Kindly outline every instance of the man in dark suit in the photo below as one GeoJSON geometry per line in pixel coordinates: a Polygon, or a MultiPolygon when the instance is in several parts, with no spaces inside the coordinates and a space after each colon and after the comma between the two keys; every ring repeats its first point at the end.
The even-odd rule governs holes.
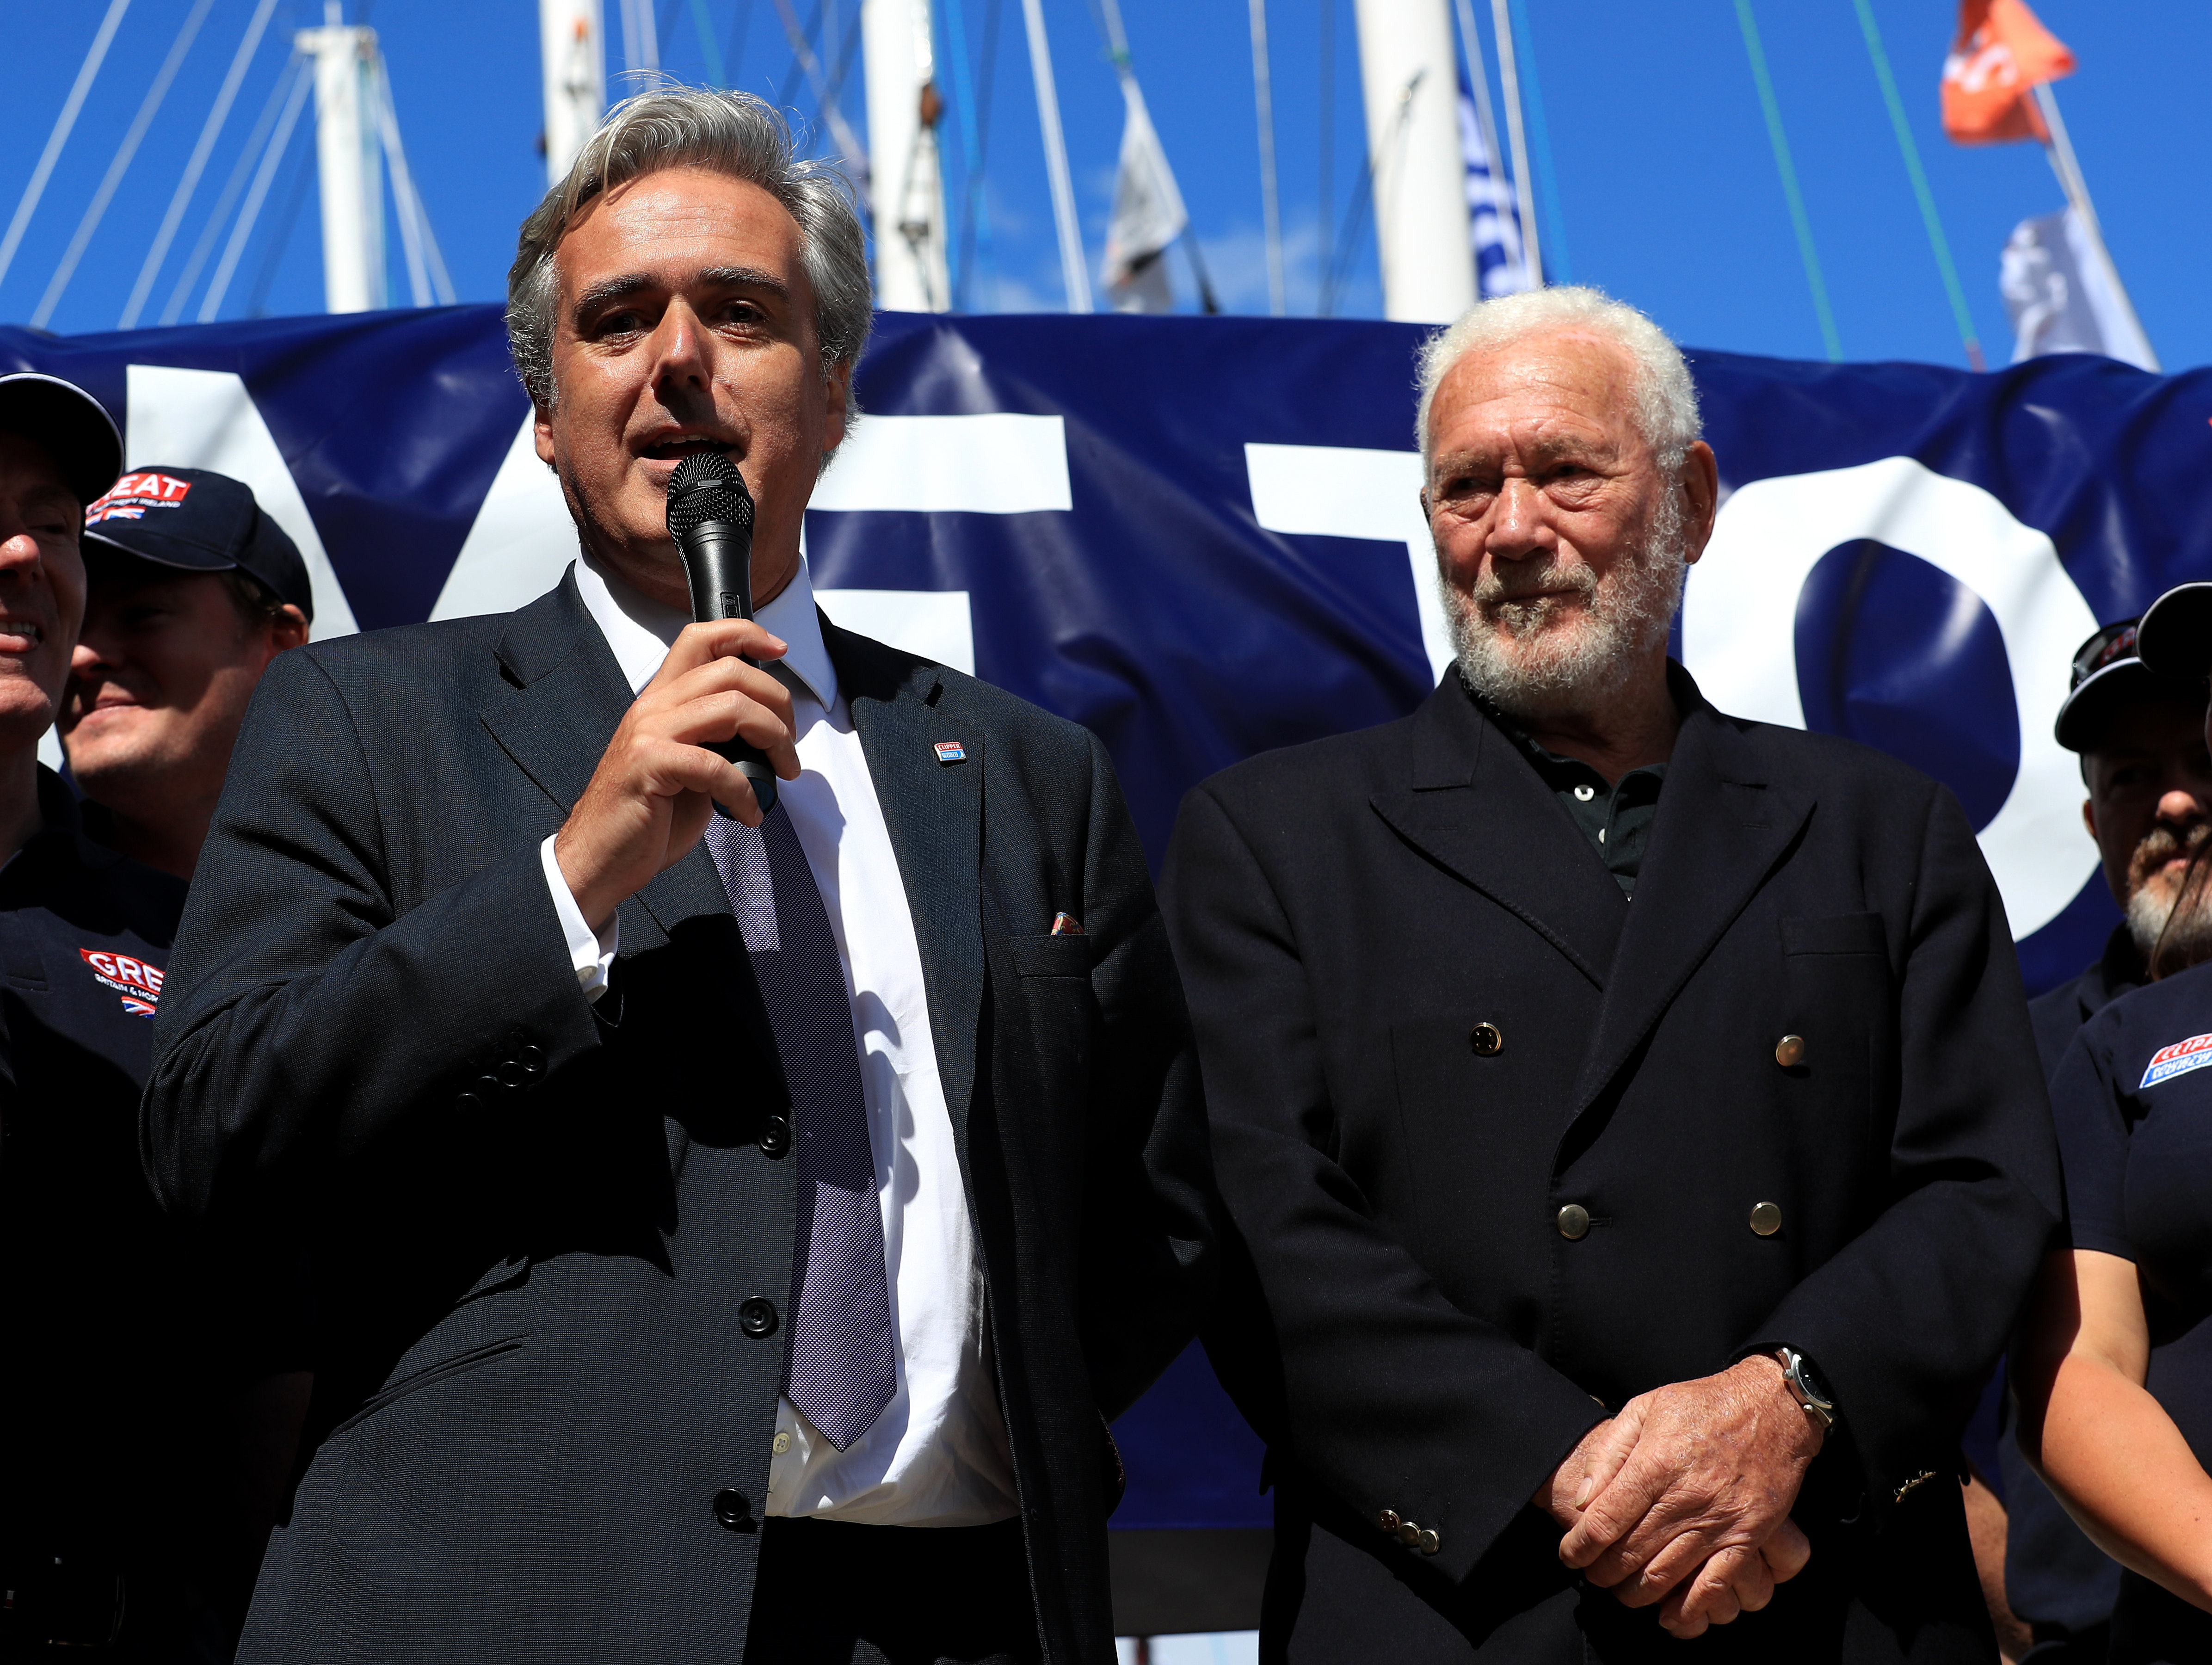
{"type": "Polygon", "coordinates": [[[1120,1476],[1107,1427],[1193,1334],[1210,1262],[1206,1159],[1186,1019],[1140,851],[1101,745],[1089,733],[949,670],[836,629],[817,614],[799,545],[805,502],[848,420],[849,380],[871,318],[860,229],[840,179],[793,155],[780,117],[749,95],[671,88],[623,105],[525,227],[509,290],[514,353],[581,537],[581,559],[557,590],[515,613],[307,646],[278,659],[256,696],[183,925],[145,1116],[149,1168],[173,1207],[217,1216],[270,1191],[289,1196],[313,1245],[322,1331],[308,1462],[265,1566],[241,1654],[249,1661],[1110,1659],[1104,1528],[1120,1476]],[[676,462],[701,448],[727,454],[756,498],[756,620],[691,626],[665,507],[676,462]],[[738,737],[765,751],[783,782],[769,814],[712,744],[738,737]]]}
{"type": "Polygon", "coordinates": [[[1163,888],[1206,1076],[1217,1174],[1243,1265],[1208,1340],[1218,1366],[1271,1449],[1278,1532],[1261,1634],[1265,1658],[1403,1661],[1672,1659],[1679,1648],[1725,1658],[1987,1659],[1993,1650],[1961,1514],[1958,1437],[2060,1212],[2051,1133],[2008,929],[1970,827],[1951,794],[1893,760],[1842,741],[1727,718],[1666,658],[1669,618],[1714,517],[1717,476],[1682,357],[1648,319],[1589,290],[1557,289],[1481,305],[1424,352],[1424,490],[1459,659],[1426,703],[1404,721],[1249,761],[1200,787],[1183,807],[1163,888]]]}

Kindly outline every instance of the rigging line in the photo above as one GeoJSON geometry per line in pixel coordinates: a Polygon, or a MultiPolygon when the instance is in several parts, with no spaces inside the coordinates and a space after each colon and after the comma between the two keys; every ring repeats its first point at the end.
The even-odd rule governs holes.
{"type": "Polygon", "coordinates": [[[1775,161],[1827,357],[1831,362],[1842,362],[1844,355],[1811,228],[1750,0],[1735,0],[1735,9],[1775,161]]]}
{"type": "Polygon", "coordinates": [[[1279,196],[1278,185],[1265,0],[1249,0],[1248,7],[1262,189],[1263,223],[1271,316],[1281,317],[1286,313],[1286,303],[1279,196]]]}
{"type": "Polygon", "coordinates": [[[1003,14],[1003,0],[987,0],[982,41],[979,47],[976,101],[977,148],[975,171],[966,183],[970,200],[965,230],[973,241],[975,260],[989,288],[995,305],[1000,296],[987,184],[999,34],[1003,14]]]}
{"type": "Polygon", "coordinates": [[[2094,259],[2100,266],[2124,314],[2140,338],[2150,361],[2148,368],[2156,372],[2160,367],[2112,255],[2052,88],[2049,82],[2039,82],[2031,88],[2032,95],[2044,119],[2046,135],[2043,149],[2072,208],[2087,233],[2094,259]]]}
{"type": "Polygon", "coordinates": [[[753,0],[739,0],[732,13],[728,86],[736,88],[741,75],[742,66],[748,41],[753,0]]]}
{"type": "Polygon", "coordinates": [[[1516,209],[1526,267],[1534,283],[1540,288],[1546,281],[1534,191],[1531,186],[1522,103],[1519,89],[1517,60],[1508,0],[1492,0],[1493,30],[1500,65],[1501,87],[1507,107],[1516,209]]]}
{"type": "Polygon", "coordinates": [[[972,257],[973,191],[979,169],[976,114],[961,0],[945,0],[935,13],[947,36],[943,56],[950,66],[954,94],[953,106],[960,132],[963,174],[963,226],[955,250],[952,305],[956,310],[963,310],[972,257]]]}
{"type": "Polygon", "coordinates": [[[82,258],[199,30],[213,0],[196,0],[145,96],[30,320],[33,328],[44,329],[51,319],[82,258]]]}
{"type": "Polygon", "coordinates": [[[306,73],[306,58],[296,54],[289,59],[272,85],[252,131],[240,152],[226,185],[161,314],[159,323],[166,327],[175,324],[244,186],[289,90],[295,76],[306,73]]]}
{"type": "Polygon", "coordinates": [[[1536,168],[1535,186],[1540,196],[1556,255],[1560,283],[1568,283],[1575,281],[1558,186],[1558,173],[1549,143],[1548,125],[1535,57],[1533,33],[1527,14],[1525,0],[1510,0],[1522,66],[1520,74],[1526,88],[1528,122],[1533,133],[1536,168]]]}
{"type": "MultiPolygon", "coordinates": [[[[845,163],[859,175],[854,181],[864,217],[872,211],[867,153],[842,117],[813,51],[798,28],[796,15],[788,0],[775,0],[777,10],[795,56],[816,93],[823,118],[830,128],[835,142],[846,152],[845,163]]],[[[851,52],[842,54],[849,61],[851,52]]]]}
{"type": "MultiPolygon", "coordinates": [[[[1325,240],[1333,214],[1334,193],[1335,46],[1336,26],[1333,0],[1319,0],[1317,120],[1317,237],[1325,240]]],[[[1316,310],[1320,305],[1322,286],[1326,283],[1328,262],[1333,252],[1324,243],[1318,252],[1316,264],[1316,310]]]]}
{"type": "Polygon", "coordinates": [[[1348,276],[1356,239],[1372,200],[1377,161],[1384,150],[1398,148],[1409,126],[1413,96],[1427,70],[1418,70],[1398,97],[1395,120],[1390,131],[1378,143],[1375,155],[1364,155],[1361,173],[1347,206],[1346,218],[1328,264],[1328,279],[1322,292],[1322,317],[1331,317],[1348,276]]]}
{"type": "MultiPolygon", "coordinates": [[[[790,107],[792,99],[805,73],[805,63],[797,51],[795,44],[792,65],[779,91],[775,102],[779,109],[790,107]]],[[[810,43],[817,33],[822,21],[824,0],[816,0],[815,9],[804,30],[804,39],[810,43]]]]}
{"type": "Polygon", "coordinates": [[[135,327],[210,156],[276,6],[276,0],[260,0],[234,54],[118,321],[118,329],[129,330],[135,327]]]}
{"type": "Polygon", "coordinates": [[[390,86],[388,66],[379,54],[375,112],[399,216],[414,305],[427,307],[434,292],[440,305],[454,305],[456,297],[426,210],[407,163],[390,86]]]}
{"type": "Polygon", "coordinates": [[[690,8],[696,33],[698,38],[710,84],[719,88],[727,86],[721,50],[714,37],[714,27],[708,10],[707,0],[690,0],[690,8]]]}
{"type": "Polygon", "coordinates": [[[1984,368],[1984,356],[1911,131],[1869,0],[1853,0],[1875,73],[1969,364],[1977,371],[1984,368]]]}
{"type": "Polygon", "coordinates": [[[1063,275],[1066,308],[1072,313],[1091,313],[1093,307],[1070,173],[1052,64],[1041,0],[1022,0],[1033,83],[1063,275]]]}
{"type": "Polygon", "coordinates": [[[0,239],[0,281],[3,281],[17,251],[31,216],[39,204],[62,149],[70,133],[131,0],[112,0],[12,216],[3,239],[0,239]]]}
{"type": "Polygon", "coordinates": [[[309,164],[313,150],[304,150],[295,162],[292,189],[264,254],[243,315],[249,318],[265,317],[265,302],[307,194],[308,183],[317,177],[317,169],[309,164]]]}
{"type": "Polygon", "coordinates": [[[303,55],[294,59],[297,70],[281,117],[262,155],[246,197],[197,316],[198,323],[214,322],[294,131],[313,80],[303,55]]]}
{"type": "Polygon", "coordinates": [[[1454,0],[1462,43],[1462,67],[1467,75],[1477,118],[1477,125],[1494,179],[1502,179],[1504,170],[1498,143],[1486,70],[1471,0],[1454,0]]]}

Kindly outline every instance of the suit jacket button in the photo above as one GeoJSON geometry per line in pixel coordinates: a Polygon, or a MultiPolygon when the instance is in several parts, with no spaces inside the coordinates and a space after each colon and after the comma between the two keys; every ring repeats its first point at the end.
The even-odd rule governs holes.
{"type": "Polygon", "coordinates": [[[769,1298],[755,1296],[741,1302],[738,1310],[740,1328],[746,1336],[755,1339],[763,1339],[773,1334],[779,1327],[779,1316],[775,1306],[769,1298]]]}
{"type": "Polygon", "coordinates": [[[1770,1201],[1763,1201],[1755,1205],[1750,1212],[1748,1224],[1752,1231],[1763,1237],[1773,1236],[1781,1229],[1782,1212],[1778,1205],[1770,1201]]]}
{"type": "Polygon", "coordinates": [[[1470,1031],[1469,1042],[1472,1050],[1477,1056],[1488,1057],[1498,1055],[1503,1049],[1503,1034],[1494,1024],[1486,1021],[1475,1024],[1470,1031]]]}
{"type": "Polygon", "coordinates": [[[500,1067],[498,1073],[501,1081],[509,1089],[520,1089],[531,1080],[535,1073],[528,1069],[518,1060],[509,1060],[500,1067]]]}
{"type": "Polygon", "coordinates": [[[1376,1522],[1380,1529],[1385,1534],[1395,1534],[1401,1523],[1401,1517],[1394,1509],[1383,1508],[1377,1515],[1376,1522]]]}
{"type": "Polygon", "coordinates": [[[1408,1548],[1419,1547],[1423,1531],[1417,1523],[1409,1520],[1401,1522],[1395,1534],[1398,1542],[1408,1548]]]}
{"type": "Polygon", "coordinates": [[[534,1076],[544,1070],[548,1058],[543,1048],[533,1043],[526,1043],[518,1048],[514,1054],[515,1060],[526,1070],[534,1076]]]}
{"type": "Polygon", "coordinates": [[[496,1075],[487,1073],[477,1077],[471,1085],[472,1091],[487,1099],[495,1097],[503,1091],[506,1084],[496,1075]]]}
{"type": "Polygon", "coordinates": [[[1420,1531],[1418,1546],[1423,1554],[1434,1555],[1440,1551],[1440,1535],[1432,1528],[1425,1528],[1420,1531]]]}
{"type": "Polygon", "coordinates": [[[484,1101],[477,1092],[471,1091],[465,1091],[457,1095],[454,1103],[457,1109],[465,1114],[478,1112],[483,1109],[484,1101]]]}
{"type": "Polygon", "coordinates": [[[771,1158],[781,1158],[787,1152],[791,1145],[792,1128],[789,1118],[779,1114],[769,1115],[763,1119],[757,1140],[757,1146],[763,1155],[771,1158]]]}
{"type": "Polygon", "coordinates": [[[742,1492],[733,1488],[724,1488],[716,1492],[712,1500],[712,1512],[716,1521],[726,1528],[733,1531],[750,1530],[753,1524],[749,1501],[742,1492]]]}
{"type": "Polygon", "coordinates": [[[1778,1066],[1786,1069],[1794,1068],[1802,1064],[1806,1054],[1807,1043],[1803,1036],[1795,1034],[1785,1034],[1778,1042],[1774,1050],[1774,1057],[1778,1066]]]}
{"type": "Polygon", "coordinates": [[[1556,1217],[1557,1228],[1562,1237],[1571,1241],[1579,1241],[1586,1236],[1591,1224],[1591,1218],[1586,1207],[1577,1204],[1570,1204],[1560,1207],[1556,1217]]]}

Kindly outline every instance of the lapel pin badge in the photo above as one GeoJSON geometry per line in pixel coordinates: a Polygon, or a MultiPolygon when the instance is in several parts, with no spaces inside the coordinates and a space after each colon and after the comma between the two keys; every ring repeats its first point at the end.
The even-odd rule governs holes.
{"type": "Polygon", "coordinates": [[[1085,928],[1079,920],[1067,912],[1062,911],[1055,914],[1048,933],[1054,936],[1065,935],[1082,936],[1085,934],[1085,928]]]}
{"type": "Polygon", "coordinates": [[[963,743],[956,739],[936,742],[933,748],[940,765],[949,765],[963,762],[967,755],[963,743]]]}

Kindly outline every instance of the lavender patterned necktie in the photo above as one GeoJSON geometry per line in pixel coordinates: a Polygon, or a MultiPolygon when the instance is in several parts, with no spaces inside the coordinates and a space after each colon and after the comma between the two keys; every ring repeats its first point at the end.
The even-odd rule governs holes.
{"type": "Polygon", "coordinates": [[[719,816],[710,820],[706,841],[737,917],[768,1012],[791,1100],[798,1167],[799,1196],[786,1395],[839,1450],[845,1450],[872,1425],[895,1394],[896,1367],[882,1224],[849,999],[825,906],[782,802],[755,829],[719,816]]]}

